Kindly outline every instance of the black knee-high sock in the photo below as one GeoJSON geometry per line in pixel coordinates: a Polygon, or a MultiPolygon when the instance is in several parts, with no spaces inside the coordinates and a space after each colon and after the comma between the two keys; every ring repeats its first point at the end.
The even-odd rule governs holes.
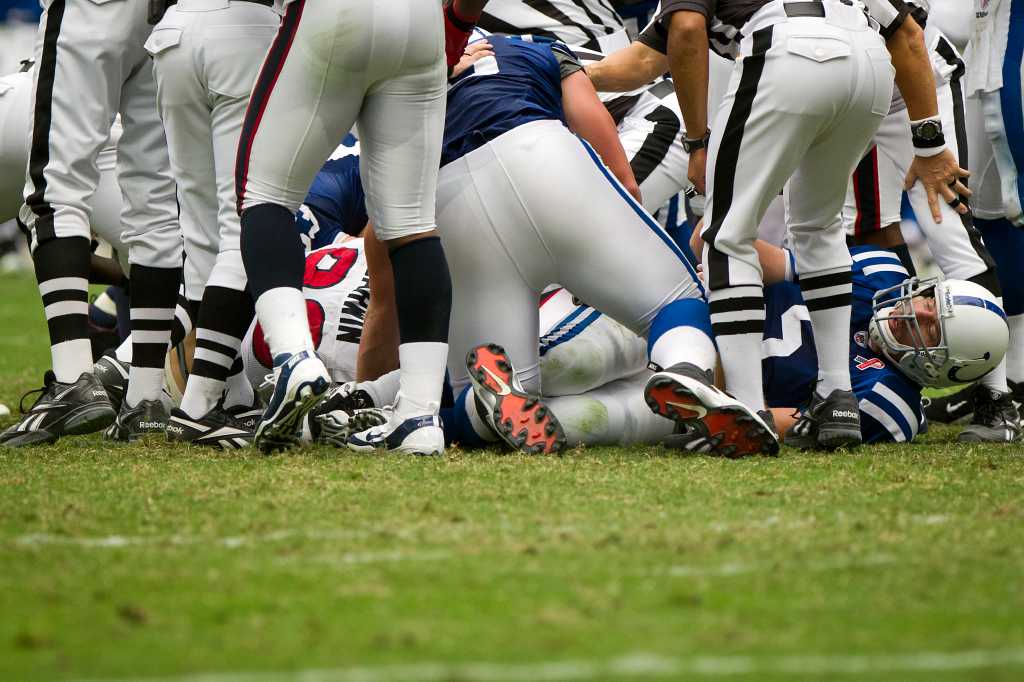
{"type": "Polygon", "coordinates": [[[190,301],[185,297],[183,292],[179,292],[172,327],[171,339],[170,344],[172,348],[178,346],[191,332],[194,327],[200,308],[200,301],[190,301]]]}
{"type": "Polygon", "coordinates": [[[294,228],[294,215],[284,207],[274,204],[261,204],[243,211],[241,218],[242,227],[240,247],[252,297],[254,301],[268,290],[281,287],[302,288],[305,260],[304,250],[300,239],[294,228]]]}
{"type": "Polygon", "coordinates": [[[447,262],[439,237],[429,237],[407,243],[390,252],[390,256],[395,285],[396,306],[400,330],[400,343],[431,342],[447,343],[451,304],[451,281],[447,262]]]}
{"type": "Polygon", "coordinates": [[[138,265],[132,265],[130,276],[130,291],[132,334],[132,364],[126,401],[129,406],[134,406],[143,400],[158,400],[162,394],[165,356],[169,347],[180,285],[182,280],[182,268],[162,268],[138,265]]]}
{"type": "Polygon", "coordinates": [[[253,301],[247,292],[216,286],[206,286],[196,328],[196,348],[189,382],[180,408],[191,416],[197,419],[214,407],[224,391],[224,384],[237,357],[242,338],[249,326],[254,315],[253,301]]]}
{"type": "Polygon", "coordinates": [[[76,381],[82,373],[92,370],[92,357],[88,326],[88,281],[90,269],[90,241],[83,237],[51,239],[37,246],[33,255],[36,275],[49,331],[53,370],[59,382],[68,383],[76,381]]]}

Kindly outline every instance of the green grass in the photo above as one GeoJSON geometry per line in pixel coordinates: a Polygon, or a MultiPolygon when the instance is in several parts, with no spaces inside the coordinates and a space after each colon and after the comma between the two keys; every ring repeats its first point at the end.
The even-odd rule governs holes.
{"type": "MultiPolygon", "coordinates": [[[[283,680],[305,670],[304,680],[623,679],[733,677],[742,679],[1017,680],[1024,676],[1024,461],[1018,446],[963,447],[950,429],[935,429],[919,444],[828,456],[797,455],[735,462],[679,455],[657,448],[579,450],[559,459],[453,452],[442,459],[355,456],[326,449],[308,449],[272,458],[150,446],[113,447],[85,436],[33,451],[0,451],[0,680],[100,679],[283,680]]],[[[20,392],[36,385],[48,361],[41,311],[30,280],[0,278],[0,400],[13,407],[20,392]]]]}

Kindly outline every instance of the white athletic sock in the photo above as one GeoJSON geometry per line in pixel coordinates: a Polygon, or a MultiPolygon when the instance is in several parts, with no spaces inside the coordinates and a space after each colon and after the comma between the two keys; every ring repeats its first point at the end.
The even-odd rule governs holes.
{"type": "Polygon", "coordinates": [[[62,383],[73,383],[77,381],[81,374],[87,372],[91,373],[93,369],[91,344],[89,339],[75,339],[56,344],[51,346],[52,365],[54,373],[58,381],[62,383]]]}
{"type": "Polygon", "coordinates": [[[1005,357],[994,369],[979,380],[979,383],[994,392],[1004,394],[1009,392],[1007,380],[1007,361],[1005,357]]]}
{"type": "Polygon", "coordinates": [[[656,341],[650,351],[650,358],[651,362],[662,368],[668,368],[681,362],[687,362],[706,370],[714,367],[717,357],[715,346],[711,339],[702,331],[692,326],[680,326],[669,330],[660,336],[656,341]]]}
{"type": "Polygon", "coordinates": [[[374,405],[379,407],[391,405],[395,403],[400,386],[400,370],[393,370],[372,381],[357,382],[356,388],[365,391],[373,401],[374,405]]]}
{"type": "Polygon", "coordinates": [[[249,407],[255,403],[255,394],[254,389],[244,369],[244,364],[236,357],[236,365],[241,368],[239,371],[234,371],[228,376],[225,386],[226,390],[225,395],[224,407],[229,408],[239,406],[249,407]]]}
{"type": "Polygon", "coordinates": [[[395,419],[399,420],[421,415],[438,413],[446,368],[448,349],[448,343],[432,342],[401,343],[399,349],[400,371],[400,388],[395,405],[395,419]]]}
{"type": "Polygon", "coordinates": [[[141,367],[133,364],[130,369],[128,386],[124,402],[130,407],[135,407],[143,400],[153,400],[160,399],[163,391],[165,375],[165,369],[159,368],[141,367]],[[158,388],[154,392],[154,386],[158,388]]]}
{"type": "Polygon", "coordinates": [[[818,381],[816,392],[825,398],[834,390],[852,390],[849,370],[850,354],[849,341],[851,314],[852,276],[849,266],[800,275],[800,288],[811,319],[818,360],[818,381]]]}
{"type": "Polygon", "coordinates": [[[130,334],[115,351],[115,357],[120,361],[126,363],[131,364],[133,355],[133,345],[130,334]]]}
{"type": "Polygon", "coordinates": [[[256,313],[273,357],[286,353],[295,353],[313,349],[306,310],[306,302],[301,290],[290,287],[278,287],[264,292],[255,303],[256,313]]]}
{"type": "Polygon", "coordinates": [[[760,410],[765,408],[761,368],[761,353],[765,314],[762,286],[747,285],[722,288],[709,292],[709,305],[712,328],[716,338],[726,381],[726,389],[736,398],[755,410],[760,410]]]}
{"type": "Polygon", "coordinates": [[[199,419],[212,410],[223,395],[225,383],[221,381],[207,377],[191,374],[188,379],[186,389],[181,401],[180,409],[193,419],[199,419]]]}
{"type": "Polygon", "coordinates": [[[1007,317],[1010,333],[1009,344],[1005,358],[1007,378],[1015,383],[1024,382],[1024,314],[1007,317]]]}

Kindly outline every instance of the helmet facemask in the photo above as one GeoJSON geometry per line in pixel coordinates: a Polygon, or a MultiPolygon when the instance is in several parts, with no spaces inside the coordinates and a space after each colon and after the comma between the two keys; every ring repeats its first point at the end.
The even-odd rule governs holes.
{"type": "Polygon", "coordinates": [[[905,280],[901,284],[877,291],[872,300],[872,317],[869,326],[870,337],[882,351],[883,355],[907,375],[922,385],[934,385],[940,378],[942,369],[949,361],[949,349],[946,342],[945,323],[952,310],[944,310],[936,293],[941,281],[937,278],[920,279],[915,277],[905,280]],[[926,342],[914,307],[914,298],[918,296],[935,299],[937,316],[939,324],[939,339],[932,346],[926,342]],[[893,322],[907,325],[913,345],[909,345],[898,340],[893,330],[893,322]]]}
{"type": "Polygon", "coordinates": [[[992,370],[1005,354],[1005,338],[1008,334],[1004,313],[990,293],[971,281],[910,278],[898,285],[875,292],[872,302],[872,316],[869,326],[870,337],[886,358],[905,374],[920,385],[938,387],[952,386],[972,382],[992,370]],[[913,303],[916,296],[933,299],[938,337],[928,344],[913,303]],[[911,346],[897,338],[894,325],[908,330],[911,346]]]}

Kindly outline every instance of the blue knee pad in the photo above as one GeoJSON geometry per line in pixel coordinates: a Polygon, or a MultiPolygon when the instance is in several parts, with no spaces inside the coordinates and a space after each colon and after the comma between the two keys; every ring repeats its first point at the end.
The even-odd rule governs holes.
{"type": "Polygon", "coordinates": [[[975,217],[974,223],[981,233],[985,244],[996,263],[999,281],[1002,288],[1003,306],[1007,315],[1018,315],[1024,313],[1024,279],[1018,273],[1024,271],[1024,229],[1016,227],[1007,219],[986,220],[975,217]]]}
{"type": "Polygon", "coordinates": [[[663,307],[655,317],[651,324],[648,334],[648,355],[660,337],[670,330],[680,327],[688,326],[700,331],[706,335],[714,342],[708,305],[703,299],[692,298],[677,300],[663,307]]]}

